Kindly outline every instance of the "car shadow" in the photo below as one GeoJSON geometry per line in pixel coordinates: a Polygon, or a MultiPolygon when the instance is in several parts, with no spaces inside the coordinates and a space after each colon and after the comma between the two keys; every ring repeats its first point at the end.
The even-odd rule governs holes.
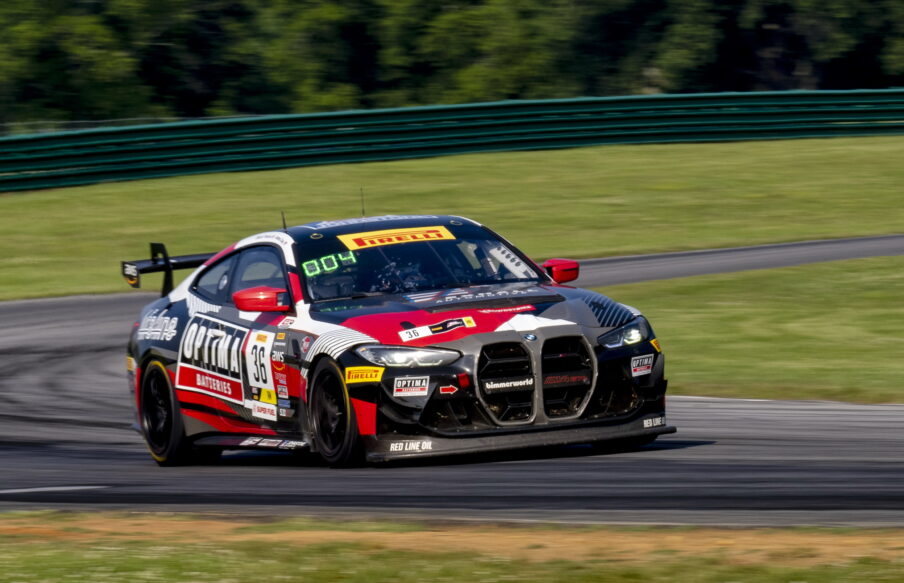
{"type": "MultiPolygon", "coordinates": [[[[661,439],[651,444],[643,446],[630,446],[616,442],[606,442],[595,444],[537,447],[513,450],[450,455],[375,463],[363,463],[354,467],[389,468],[414,467],[436,467],[522,461],[533,461],[605,456],[629,453],[646,453],[660,451],[677,450],[716,444],[715,440],[695,440],[661,439]]],[[[218,466],[299,467],[329,467],[318,455],[304,452],[250,451],[227,452],[213,464],[218,466]]]]}

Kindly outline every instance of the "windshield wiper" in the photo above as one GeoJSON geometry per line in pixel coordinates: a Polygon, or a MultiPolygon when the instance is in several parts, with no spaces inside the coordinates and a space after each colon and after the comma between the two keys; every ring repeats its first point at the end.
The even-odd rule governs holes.
{"type": "Polygon", "coordinates": [[[321,298],[315,301],[327,301],[350,300],[361,299],[371,297],[386,295],[388,295],[383,292],[361,292],[345,296],[340,296],[324,298],[321,298]]]}

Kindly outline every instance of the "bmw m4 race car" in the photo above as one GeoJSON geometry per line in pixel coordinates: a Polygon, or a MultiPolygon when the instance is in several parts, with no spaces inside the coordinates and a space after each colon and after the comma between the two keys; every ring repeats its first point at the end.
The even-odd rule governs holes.
{"type": "Polygon", "coordinates": [[[251,236],[215,254],[169,256],[163,244],[151,243],[151,259],[122,262],[122,274],[136,288],[143,273],[164,272],[163,297],[146,306],[133,327],[128,346],[129,387],[135,402],[137,423],[153,458],[163,466],[207,460],[226,449],[310,450],[332,465],[413,457],[618,440],[641,445],[676,430],[665,421],[664,355],[649,323],[638,311],[597,293],[561,285],[578,277],[579,266],[574,260],[550,259],[540,267],[500,236],[472,220],[453,216],[387,216],[312,223],[251,236]],[[173,269],[197,268],[173,289],[173,269]]]}

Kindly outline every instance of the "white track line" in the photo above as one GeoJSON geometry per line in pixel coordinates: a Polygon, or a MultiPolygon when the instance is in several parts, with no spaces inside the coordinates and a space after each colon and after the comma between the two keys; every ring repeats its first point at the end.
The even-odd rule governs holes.
{"type": "Polygon", "coordinates": [[[34,493],[37,492],[48,492],[71,491],[102,489],[108,488],[111,486],[57,486],[53,487],[42,487],[19,489],[14,489],[0,490],[0,495],[5,494],[34,493]]]}

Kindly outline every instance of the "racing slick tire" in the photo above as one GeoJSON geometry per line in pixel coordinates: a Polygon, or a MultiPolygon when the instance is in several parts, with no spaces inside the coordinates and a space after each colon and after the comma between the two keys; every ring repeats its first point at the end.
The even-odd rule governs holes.
{"type": "Polygon", "coordinates": [[[152,360],[148,362],[141,380],[139,401],[140,421],[141,431],[152,458],[161,466],[174,466],[191,464],[209,463],[219,458],[221,450],[214,448],[196,448],[191,445],[185,434],[181,411],[175,397],[165,366],[159,360],[152,360]]]}
{"type": "Polygon", "coordinates": [[[329,465],[335,467],[351,466],[361,463],[363,454],[356,421],[341,368],[335,361],[325,358],[317,364],[311,377],[310,418],[314,448],[329,465]]]}

